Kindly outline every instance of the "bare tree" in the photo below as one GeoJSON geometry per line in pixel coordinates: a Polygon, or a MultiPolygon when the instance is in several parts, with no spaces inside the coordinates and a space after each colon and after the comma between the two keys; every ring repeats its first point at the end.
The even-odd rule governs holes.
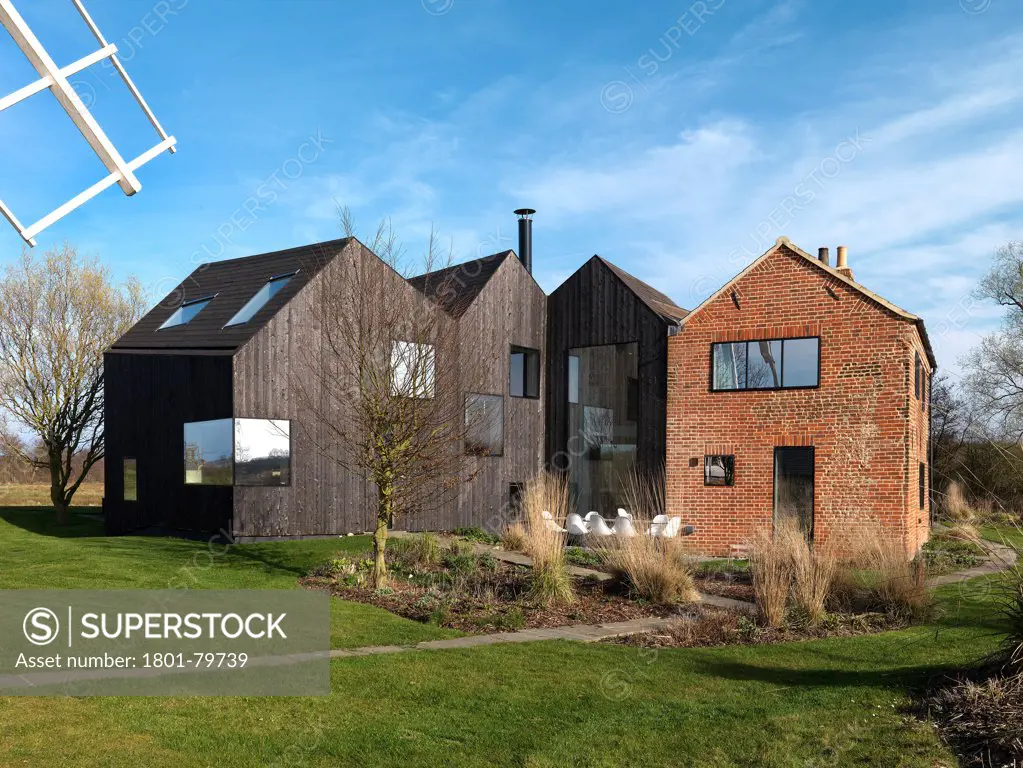
{"type": "Polygon", "coordinates": [[[50,472],[51,498],[60,523],[65,525],[71,500],[92,466],[103,457],[103,351],[141,317],[145,293],[134,278],[119,286],[113,283],[108,270],[93,259],[81,258],[73,247],[67,244],[43,253],[38,259],[26,250],[15,264],[9,266],[0,283],[0,405],[7,423],[0,433],[3,450],[50,472]],[[27,451],[17,431],[34,432],[41,444],[41,452],[27,451]]]}
{"type": "Polygon", "coordinates": [[[990,417],[990,426],[1016,440],[1023,438],[1023,242],[1011,242],[997,251],[991,269],[979,284],[976,293],[979,298],[994,301],[1006,308],[1007,312],[1001,329],[983,338],[980,344],[966,356],[963,362],[967,372],[966,385],[970,393],[990,417]]]}
{"type": "MultiPolygon", "coordinates": [[[[296,368],[295,391],[317,427],[307,435],[323,456],[373,483],[376,493],[373,585],[378,588],[388,584],[385,554],[389,524],[396,518],[401,519],[453,502],[461,485],[476,476],[464,450],[465,436],[477,426],[471,412],[467,418],[459,368],[459,330],[457,322],[444,310],[445,298],[455,295],[446,283],[417,291],[403,276],[406,266],[403,251],[388,223],[380,224],[367,248],[355,239],[355,229],[348,209],[341,209],[341,220],[346,236],[353,238],[344,252],[321,272],[310,307],[320,342],[304,348],[302,364],[296,368]]],[[[419,272],[430,273],[446,265],[438,263],[436,238],[432,234],[419,272]]],[[[447,281],[451,276],[445,270],[436,280],[447,281]]]]}

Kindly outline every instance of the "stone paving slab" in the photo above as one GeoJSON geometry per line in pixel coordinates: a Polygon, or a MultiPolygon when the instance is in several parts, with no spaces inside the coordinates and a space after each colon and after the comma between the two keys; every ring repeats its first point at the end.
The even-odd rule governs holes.
{"type": "Polygon", "coordinates": [[[928,585],[934,587],[958,583],[980,576],[990,575],[1012,568],[1016,562],[1016,553],[1012,548],[1001,544],[986,541],[981,544],[989,551],[989,559],[980,565],[966,570],[934,577],[927,580],[928,585]]]}

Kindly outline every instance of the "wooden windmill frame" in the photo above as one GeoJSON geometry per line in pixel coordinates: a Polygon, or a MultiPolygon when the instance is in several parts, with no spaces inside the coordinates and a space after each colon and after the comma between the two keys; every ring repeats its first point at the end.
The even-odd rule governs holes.
{"type": "Polygon", "coordinates": [[[23,226],[8,206],[0,198],[0,212],[30,246],[35,246],[35,236],[116,183],[128,197],[141,190],[141,184],[135,174],[138,169],[166,151],[175,152],[176,139],[167,134],[124,68],[117,55],[117,46],[107,42],[80,0],[71,0],[100,46],[99,50],[61,68],[57,65],[13,5],[13,0],[0,0],[0,22],[39,74],[40,79],[0,99],[0,112],[44,90],[50,90],[109,172],[107,176],[29,226],[23,226]],[[69,82],[69,77],[105,59],[109,60],[160,137],[160,142],[134,159],[125,161],[69,82]]]}

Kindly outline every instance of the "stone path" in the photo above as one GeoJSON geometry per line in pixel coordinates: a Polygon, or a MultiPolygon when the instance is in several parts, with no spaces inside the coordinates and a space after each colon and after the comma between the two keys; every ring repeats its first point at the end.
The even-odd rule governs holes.
{"type": "Polygon", "coordinates": [[[669,618],[644,618],[604,624],[571,626],[547,629],[530,629],[513,632],[479,635],[423,642],[406,646],[381,646],[335,650],[331,651],[331,658],[346,658],[424,650],[448,650],[500,644],[547,641],[552,640],[568,640],[591,643],[612,638],[653,631],[687,619],[677,616],[669,618]]]}
{"type": "Polygon", "coordinates": [[[1013,567],[1016,562],[1016,552],[1010,547],[985,540],[982,545],[989,550],[989,559],[980,565],[970,569],[934,577],[927,580],[928,585],[934,587],[958,583],[980,576],[993,574],[1013,567]]]}

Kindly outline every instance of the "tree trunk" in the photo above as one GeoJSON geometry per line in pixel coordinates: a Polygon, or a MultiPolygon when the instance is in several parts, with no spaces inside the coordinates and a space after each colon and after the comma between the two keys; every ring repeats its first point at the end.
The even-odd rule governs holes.
{"type": "Polygon", "coordinates": [[[69,523],[69,505],[65,499],[64,484],[60,464],[60,456],[51,452],[49,459],[49,466],[51,478],[51,487],[50,491],[51,501],[56,512],[57,525],[64,526],[69,523]]]}
{"type": "Polygon", "coordinates": [[[373,537],[374,553],[373,586],[376,590],[388,586],[388,574],[385,557],[385,553],[388,533],[388,527],[392,511],[392,489],[386,486],[378,489],[378,506],[376,530],[373,537]]]}

